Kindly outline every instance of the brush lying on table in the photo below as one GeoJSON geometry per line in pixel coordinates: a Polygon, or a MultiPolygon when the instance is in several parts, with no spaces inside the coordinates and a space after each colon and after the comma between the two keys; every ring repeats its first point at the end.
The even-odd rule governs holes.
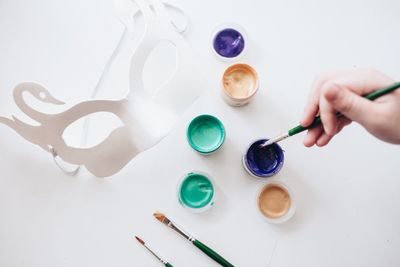
{"type": "Polygon", "coordinates": [[[168,262],[163,259],[159,256],[146,245],[144,241],[140,238],[136,236],[135,235],[136,240],[141,244],[153,255],[162,263],[167,267],[173,267],[173,265],[172,265],[168,262]]]}
{"type": "MultiPolygon", "coordinates": [[[[320,116],[317,116],[314,120],[309,126],[305,127],[304,128],[301,124],[291,129],[287,132],[272,138],[259,146],[261,147],[265,147],[274,143],[280,142],[281,141],[289,137],[304,131],[308,129],[310,129],[321,124],[321,120],[320,116]]],[[[363,97],[368,99],[370,100],[374,100],[377,98],[387,94],[399,88],[400,88],[400,82],[397,82],[385,88],[384,88],[363,96],[363,97]]],[[[335,114],[338,119],[344,115],[339,112],[335,114]]]]}
{"type": "Polygon", "coordinates": [[[204,253],[221,265],[225,267],[234,267],[234,266],[217,253],[207,246],[191,236],[184,231],[170,220],[163,214],[158,212],[157,212],[152,215],[156,218],[156,219],[170,228],[174,230],[180,234],[194,245],[204,253]]]}

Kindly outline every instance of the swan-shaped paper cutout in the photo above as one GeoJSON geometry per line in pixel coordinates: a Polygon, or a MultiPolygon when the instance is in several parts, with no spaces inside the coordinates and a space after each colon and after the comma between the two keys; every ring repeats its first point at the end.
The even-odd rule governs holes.
{"type": "Polygon", "coordinates": [[[25,123],[13,116],[11,120],[0,116],[0,123],[7,125],[28,141],[39,146],[49,153],[56,154],[63,160],[71,164],[84,165],[90,172],[99,177],[111,176],[119,171],[139,153],[153,146],[169,133],[180,113],[186,109],[199,95],[204,88],[203,81],[196,70],[196,65],[190,49],[181,35],[176,32],[167,15],[163,4],[157,1],[151,1],[151,5],[146,0],[135,0],[144,18],[146,27],[143,34],[139,40],[131,61],[130,84],[130,89],[126,97],[119,100],[90,100],[81,102],[62,112],[55,114],[49,114],[40,112],[27,105],[23,98],[23,92],[28,92],[38,99],[45,103],[60,105],[65,104],[51,95],[44,86],[33,82],[20,83],[14,90],[14,101],[21,111],[41,125],[36,126],[25,123]],[[124,125],[113,130],[105,140],[95,146],[87,148],[79,148],[68,146],[62,136],[67,127],[81,118],[97,112],[108,112],[117,116],[124,125]],[[177,68],[170,80],[155,93],[150,93],[144,88],[142,78],[142,71],[147,58],[154,47],[164,41],[169,41],[176,47],[177,55],[177,68]]]}

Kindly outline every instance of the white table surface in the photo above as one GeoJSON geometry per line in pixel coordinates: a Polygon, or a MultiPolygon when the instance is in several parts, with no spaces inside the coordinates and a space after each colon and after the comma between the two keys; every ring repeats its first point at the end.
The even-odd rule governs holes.
{"type": "MultiPolygon", "coordinates": [[[[376,140],[355,123],[323,149],[302,147],[302,136],[296,136],[282,143],[286,158],[282,171],[272,179],[286,182],[294,190],[297,200],[297,213],[288,223],[273,226],[262,219],[255,205],[256,194],[265,182],[247,176],[240,163],[242,153],[251,140],[261,136],[271,136],[297,124],[311,84],[316,74],[325,70],[358,66],[372,66],[399,80],[400,76],[400,2],[394,0],[298,1],[176,0],[176,4],[185,10],[191,19],[191,26],[186,36],[205,71],[209,89],[183,116],[170,135],[155,147],[134,159],[116,176],[104,179],[96,178],[84,170],[76,177],[66,176],[53,164],[49,155],[20,137],[7,127],[0,126],[0,266],[161,266],[132,237],[135,233],[176,266],[219,266],[171,230],[157,222],[151,215],[156,210],[163,211],[191,233],[223,255],[237,266],[400,266],[400,180],[399,147],[376,140]],[[210,36],[215,27],[224,22],[236,22],[248,30],[249,51],[240,61],[251,64],[260,72],[261,88],[255,100],[245,108],[233,108],[225,104],[219,95],[219,78],[228,64],[220,61],[210,53],[210,36]],[[216,207],[204,214],[192,214],[180,207],[176,198],[176,183],[184,173],[192,170],[206,171],[215,178],[218,189],[218,201],[216,207]],[[185,139],[185,128],[192,117],[202,113],[215,114],[225,123],[228,138],[222,149],[215,155],[204,157],[191,150],[185,139]]],[[[57,97],[71,103],[86,99],[95,85],[107,58],[117,42],[123,28],[113,14],[111,1],[1,0],[0,6],[0,112],[2,116],[21,115],[12,100],[12,89],[19,81],[34,80],[43,83],[57,97]]],[[[128,81],[122,66],[110,83],[110,88],[125,88],[128,81]]]]}

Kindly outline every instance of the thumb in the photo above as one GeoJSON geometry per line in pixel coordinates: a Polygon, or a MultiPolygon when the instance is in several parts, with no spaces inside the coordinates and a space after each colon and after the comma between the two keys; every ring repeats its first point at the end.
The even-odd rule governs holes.
{"type": "Polygon", "coordinates": [[[325,97],[335,110],[340,112],[348,118],[361,124],[361,125],[368,126],[376,116],[374,115],[377,111],[377,106],[371,101],[345,88],[338,86],[331,86],[325,93],[325,97]]]}

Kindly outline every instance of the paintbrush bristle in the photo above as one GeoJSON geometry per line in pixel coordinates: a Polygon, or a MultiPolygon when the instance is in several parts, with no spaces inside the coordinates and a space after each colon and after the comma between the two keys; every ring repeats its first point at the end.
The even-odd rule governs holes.
{"type": "Polygon", "coordinates": [[[156,219],[163,223],[166,218],[167,217],[163,214],[159,212],[155,212],[153,215],[156,219]]]}
{"type": "Polygon", "coordinates": [[[136,240],[143,245],[145,245],[145,243],[142,239],[137,236],[135,236],[136,240]]]}

